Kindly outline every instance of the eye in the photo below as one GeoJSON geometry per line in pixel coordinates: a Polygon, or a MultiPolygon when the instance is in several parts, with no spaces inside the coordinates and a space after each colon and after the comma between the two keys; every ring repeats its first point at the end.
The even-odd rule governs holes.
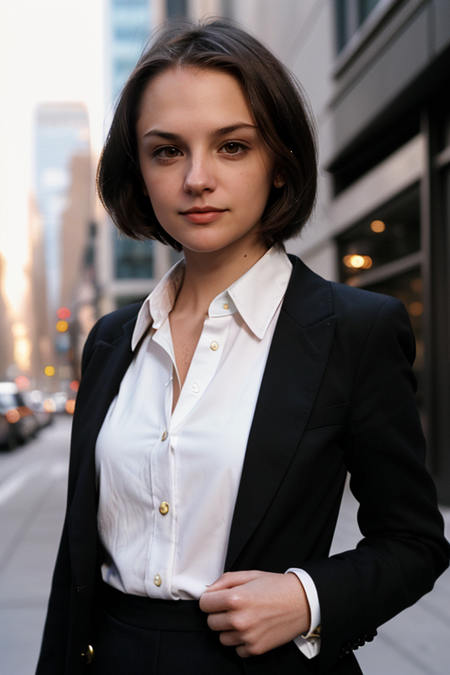
{"type": "Polygon", "coordinates": [[[178,149],[172,146],[165,146],[160,148],[159,148],[154,151],[154,156],[159,157],[165,159],[170,159],[179,156],[180,152],[178,149]]]}
{"type": "Polygon", "coordinates": [[[234,141],[230,141],[221,146],[221,150],[224,154],[235,155],[240,154],[248,148],[243,144],[239,142],[234,141]]]}

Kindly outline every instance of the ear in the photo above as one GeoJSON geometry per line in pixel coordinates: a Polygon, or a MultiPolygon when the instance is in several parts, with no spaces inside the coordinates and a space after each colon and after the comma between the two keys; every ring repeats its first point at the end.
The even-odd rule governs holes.
{"type": "Polygon", "coordinates": [[[285,185],[285,181],[283,177],[279,174],[277,174],[274,179],[274,181],[273,183],[276,188],[280,188],[284,186],[285,185]]]}

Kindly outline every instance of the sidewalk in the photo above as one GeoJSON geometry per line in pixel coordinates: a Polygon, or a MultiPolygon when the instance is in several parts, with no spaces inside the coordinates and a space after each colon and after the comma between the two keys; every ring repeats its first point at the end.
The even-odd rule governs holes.
{"type": "MultiPolygon", "coordinates": [[[[433,591],[422,599],[418,603],[379,628],[377,637],[355,653],[365,675],[446,675],[450,670],[450,568],[438,580],[433,591]]],[[[338,523],[338,527],[333,544],[331,554],[353,548],[360,538],[356,520],[357,502],[346,488],[338,523]]],[[[450,508],[442,508],[446,529],[446,537],[450,540],[450,508]]]]}

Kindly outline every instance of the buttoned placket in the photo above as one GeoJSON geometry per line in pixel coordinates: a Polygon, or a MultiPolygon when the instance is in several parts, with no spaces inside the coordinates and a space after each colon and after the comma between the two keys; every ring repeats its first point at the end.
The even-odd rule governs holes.
{"type": "Polygon", "coordinates": [[[178,377],[169,320],[168,316],[151,338],[167,353],[167,380],[165,384],[165,418],[162,422],[160,438],[153,448],[150,457],[150,475],[153,500],[153,537],[149,543],[148,560],[145,582],[147,592],[154,597],[156,588],[161,599],[170,599],[172,591],[172,579],[177,543],[176,533],[177,523],[177,510],[183,506],[177,502],[177,462],[181,461],[183,427],[190,413],[199,399],[203,396],[219,365],[225,344],[232,316],[236,310],[227,293],[223,293],[215,299],[211,305],[187,375],[175,408],[172,413],[173,389],[173,377],[178,377]]]}

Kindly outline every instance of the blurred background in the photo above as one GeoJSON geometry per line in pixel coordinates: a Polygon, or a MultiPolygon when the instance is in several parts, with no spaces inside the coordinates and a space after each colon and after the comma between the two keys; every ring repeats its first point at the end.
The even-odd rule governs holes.
{"type": "MultiPolygon", "coordinates": [[[[29,493],[28,508],[41,503],[43,524],[51,513],[62,511],[67,457],[67,440],[80,374],[80,354],[87,335],[98,316],[146,296],[178,256],[158,243],[138,243],[119,237],[95,196],[95,170],[117,97],[152,30],[167,17],[180,15],[195,19],[211,14],[237,20],[272,49],[300,80],[308,96],[316,124],[320,153],[320,191],[315,215],[300,239],[288,243],[288,248],[326,278],[396,296],[406,304],[417,339],[418,400],[429,447],[428,463],[437,485],[440,504],[450,506],[450,285],[448,260],[450,253],[450,2],[444,0],[142,0],[18,0],[0,3],[0,444],[6,449],[21,448],[0,456],[0,505],[17,515],[32,476],[23,442],[37,443],[33,460],[42,453],[35,503],[29,493]],[[57,422],[35,437],[57,415],[57,422]]],[[[2,571],[24,556],[14,544],[19,522],[12,518],[9,533],[3,537],[5,559],[0,557],[0,593],[2,598],[2,571]]],[[[52,568],[55,543],[35,567],[52,568]]],[[[40,623],[47,587],[36,598],[40,623]]],[[[16,600],[18,591],[9,578],[4,583],[16,600]]],[[[443,673],[438,670],[420,668],[416,673],[443,673]]],[[[411,662],[404,673],[416,674],[411,662]]]]}

